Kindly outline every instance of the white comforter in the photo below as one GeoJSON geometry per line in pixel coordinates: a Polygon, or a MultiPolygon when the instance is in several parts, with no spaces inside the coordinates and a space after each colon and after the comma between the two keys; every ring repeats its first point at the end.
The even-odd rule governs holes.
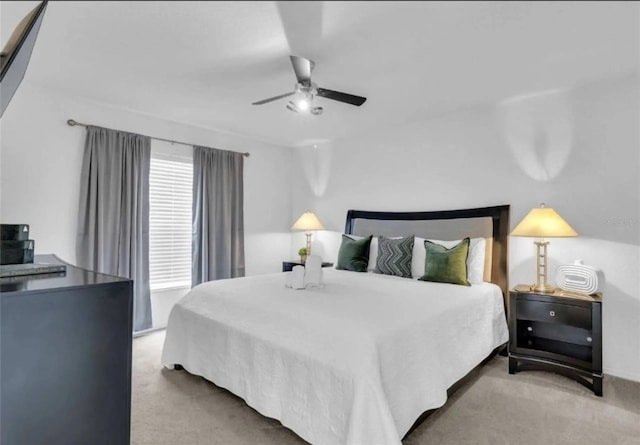
{"type": "Polygon", "coordinates": [[[283,273],[204,283],[196,287],[175,306],[170,314],[162,357],[163,365],[182,364],[190,373],[202,376],[239,396],[265,416],[276,418],[303,438],[315,444],[398,444],[420,414],[445,403],[447,388],[471,370],[495,348],[508,340],[501,290],[493,284],[474,285],[470,287],[424,282],[403,278],[324,269],[325,288],[295,290],[285,288],[283,273]]]}

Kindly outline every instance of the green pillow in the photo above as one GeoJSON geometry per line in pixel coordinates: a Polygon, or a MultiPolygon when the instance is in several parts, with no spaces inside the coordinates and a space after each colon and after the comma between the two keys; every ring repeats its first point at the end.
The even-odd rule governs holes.
{"type": "Polygon", "coordinates": [[[469,250],[470,238],[465,238],[458,244],[450,249],[438,244],[425,240],[424,243],[426,251],[425,268],[425,274],[418,280],[448,283],[469,286],[471,286],[467,279],[467,267],[466,262],[469,250]]]}
{"type": "Polygon", "coordinates": [[[346,270],[358,272],[366,272],[368,267],[370,245],[372,236],[357,240],[343,234],[342,237],[342,242],[339,251],[336,269],[346,270]]]}

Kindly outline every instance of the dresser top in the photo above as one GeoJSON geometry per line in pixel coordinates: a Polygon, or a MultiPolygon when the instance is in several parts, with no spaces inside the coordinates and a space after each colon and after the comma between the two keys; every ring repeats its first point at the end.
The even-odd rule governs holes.
{"type": "Polygon", "coordinates": [[[52,255],[36,257],[36,262],[40,263],[59,264],[64,264],[66,267],[66,272],[62,272],[47,274],[30,275],[10,277],[0,279],[0,293],[5,294],[58,289],[129,281],[128,279],[87,270],[71,265],[52,255]]]}

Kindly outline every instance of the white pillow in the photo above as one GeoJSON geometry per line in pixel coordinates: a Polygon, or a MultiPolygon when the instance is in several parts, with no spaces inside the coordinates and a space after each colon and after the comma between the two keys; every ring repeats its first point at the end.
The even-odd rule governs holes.
{"type": "MultiPolygon", "coordinates": [[[[486,249],[486,238],[471,238],[467,262],[467,280],[472,284],[482,284],[484,281],[484,273],[486,249]]],[[[412,258],[412,278],[419,278],[424,275],[425,269],[426,249],[424,246],[424,238],[415,237],[412,258]]],[[[458,244],[462,240],[448,241],[434,240],[428,239],[434,243],[439,244],[449,249],[458,244]]]]}
{"type": "Polygon", "coordinates": [[[376,266],[378,251],[378,236],[373,236],[370,244],[369,259],[367,270],[369,272],[371,272],[375,270],[376,266]]]}

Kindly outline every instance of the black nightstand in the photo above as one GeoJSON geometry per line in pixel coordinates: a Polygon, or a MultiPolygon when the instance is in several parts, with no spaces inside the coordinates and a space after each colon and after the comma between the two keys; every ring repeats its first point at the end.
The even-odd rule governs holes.
{"type": "MultiPolygon", "coordinates": [[[[282,271],[285,272],[291,271],[294,266],[302,265],[303,267],[304,263],[303,262],[294,260],[295,261],[283,261],[282,266],[282,271]]],[[[327,262],[323,262],[321,267],[333,267],[333,263],[327,262]]]]}
{"type": "Polygon", "coordinates": [[[573,379],[592,390],[598,396],[602,396],[602,295],[582,296],[575,294],[558,291],[552,294],[531,292],[529,286],[519,285],[510,291],[509,322],[510,339],[509,346],[509,373],[514,374],[519,371],[530,370],[545,370],[561,374],[573,379]]]}

